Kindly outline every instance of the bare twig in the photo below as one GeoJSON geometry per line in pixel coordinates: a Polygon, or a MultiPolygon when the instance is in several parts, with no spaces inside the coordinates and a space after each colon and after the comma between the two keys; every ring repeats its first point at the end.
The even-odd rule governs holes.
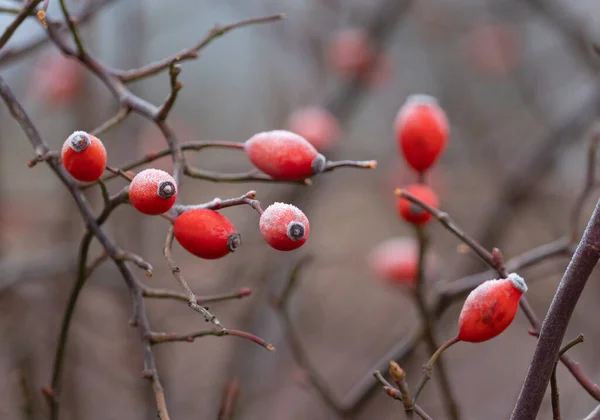
{"type": "Polygon", "coordinates": [[[164,121],[167,117],[173,106],[177,98],[179,91],[184,87],[177,79],[181,71],[181,66],[176,64],[172,63],[169,68],[170,84],[171,91],[169,95],[162,106],[160,107],[159,112],[156,118],[160,121],[164,121]]]}
{"type": "MultiPolygon", "coordinates": [[[[559,393],[556,372],[558,363],[555,363],[552,373],[550,382],[551,386],[551,399],[553,416],[553,420],[561,420],[560,407],[559,393]]],[[[566,345],[559,351],[559,355],[565,354],[566,352],[574,346],[584,341],[584,337],[581,333],[579,336],[574,339],[566,345]]]]}
{"type": "MultiPolygon", "coordinates": [[[[201,296],[195,295],[196,302],[200,305],[229,300],[240,299],[251,295],[251,289],[244,287],[231,292],[211,295],[201,296]]],[[[184,293],[175,291],[168,289],[151,288],[139,283],[139,285],[142,291],[143,297],[159,299],[173,299],[181,301],[188,302],[188,295],[184,293]]]]}
{"type": "MultiPolygon", "coordinates": [[[[418,266],[416,286],[413,294],[421,319],[424,324],[424,338],[430,354],[435,354],[439,347],[435,337],[434,326],[431,314],[428,309],[426,304],[424,295],[425,291],[424,287],[425,279],[425,261],[428,244],[428,240],[427,233],[422,226],[416,226],[416,231],[419,247],[418,266]]],[[[438,362],[438,369],[439,373],[438,378],[446,411],[451,419],[457,420],[459,417],[458,407],[453,396],[452,389],[445,365],[441,359],[438,362]]],[[[428,370],[423,373],[429,377],[432,373],[428,370]]],[[[415,398],[422,389],[418,389],[415,398]]]]}
{"type": "Polygon", "coordinates": [[[327,385],[313,366],[305,353],[301,342],[293,326],[293,324],[288,312],[288,305],[294,291],[298,284],[301,269],[311,260],[311,256],[304,256],[293,268],[289,275],[284,289],[280,296],[271,300],[275,309],[276,309],[283,327],[283,331],[288,345],[297,364],[306,374],[307,378],[310,383],[318,392],[318,394],[326,405],[335,413],[341,416],[344,414],[338,403],[327,385]]]}
{"type": "MultiPolygon", "coordinates": [[[[385,392],[391,397],[400,401],[403,401],[403,399],[401,391],[392,386],[383,376],[378,370],[373,373],[374,378],[382,385],[385,392]]],[[[418,404],[414,404],[413,408],[415,413],[424,420],[433,420],[418,404]]]]}
{"type": "Polygon", "coordinates": [[[275,347],[261,338],[249,333],[243,331],[232,329],[228,329],[218,325],[216,328],[209,330],[198,331],[186,334],[166,333],[152,333],[150,338],[151,344],[157,344],[169,342],[192,342],[197,338],[208,336],[214,336],[218,337],[229,336],[233,336],[243,338],[253,342],[270,351],[275,351],[275,347]]]}
{"type": "Polygon", "coordinates": [[[589,139],[587,157],[586,172],[584,184],[580,193],[572,208],[571,215],[571,241],[575,244],[579,235],[579,227],[583,206],[596,185],[596,168],[598,143],[600,142],[600,124],[596,124],[589,139]]]}
{"type": "Polygon", "coordinates": [[[575,306],[593,269],[600,258],[600,202],[598,202],[582,238],[557,290],[540,331],[540,335],[532,361],[518,400],[511,417],[512,420],[521,420],[535,418],[538,412],[555,363],[559,356],[560,345],[575,306]]]}
{"type": "Polygon", "coordinates": [[[225,199],[216,198],[206,203],[194,205],[179,205],[173,206],[177,215],[189,210],[198,209],[207,209],[216,210],[229,207],[241,205],[248,205],[255,209],[260,216],[263,212],[260,202],[255,199],[256,195],[256,191],[252,190],[237,198],[225,199]]]}
{"type": "Polygon", "coordinates": [[[189,307],[203,315],[206,321],[215,324],[217,327],[221,325],[220,321],[204,307],[198,304],[196,297],[184,278],[179,267],[172,257],[172,246],[174,238],[174,229],[171,225],[167,234],[164,249],[163,249],[165,257],[173,275],[186,294],[189,307]]]}
{"type": "Polygon", "coordinates": [[[127,83],[151,76],[160,72],[179,62],[198,58],[198,52],[215,39],[235,29],[247,26],[259,24],[270,23],[284,19],[284,14],[276,14],[276,15],[247,19],[234,23],[223,26],[214,26],[202,40],[192,47],[181,51],[171,56],[138,69],[123,71],[118,70],[113,72],[122,82],[127,83]]]}
{"type": "Polygon", "coordinates": [[[14,20],[8,26],[0,36],[0,49],[2,49],[6,43],[12,36],[13,34],[28,16],[32,15],[33,11],[42,0],[29,0],[18,13],[14,20]]]}
{"type": "Polygon", "coordinates": [[[130,114],[131,110],[129,107],[123,107],[119,109],[116,115],[111,118],[103,123],[99,126],[89,133],[97,137],[119,124],[130,114]]]}

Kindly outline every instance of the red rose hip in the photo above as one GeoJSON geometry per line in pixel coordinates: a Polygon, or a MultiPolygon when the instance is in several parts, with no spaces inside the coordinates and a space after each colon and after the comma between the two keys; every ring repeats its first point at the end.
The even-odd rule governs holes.
{"type": "Polygon", "coordinates": [[[175,220],[174,227],[174,236],[183,248],[192,254],[204,259],[216,259],[221,258],[234,251],[241,245],[241,235],[236,230],[230,220],[218,212],[213,210],[205,209],[192,209],[184,212],[175,220]]]}
{"type": "Polygon", "coordinates": [[[291,204],[277,203],[268,206],[261,216],[259,224],[259,229],[265,240],[272,248],[282,251],[290,251],[298,248],[304,244],[309,236],[310,230],[309,221],[301,210],[291,204]]]}
{"type": "Polygon", "coordinates": [[[527,292],[527,286],[523,278],[512,272],[507,279],[489,280],[481,284],[470,293],[465,301],[459,317],[459,330],[458,339],[467,342],[482,342],[495,337],[504,331],[512,322],[517,312],[520,299],[523,293],[527,292]]]}
{"type": "MultiPolygon", "coordinates": [[[[397,200],[397,210],[400,216],[405,220],[411,223],[419,225],[426,223],[432,218],[431,214],[406,198],[400,196],[397,200]]],[[[405,188],[405,191],[417,198],[424,203],[432,207],[437,208],[439,205],[439,200],[436,193],[432,189],[425,185],[421,184],[414,184],[405,188]]]]}
{"type": "Polygon", "coordinates": [[[385,240],[373,248],[369,254],[368,259],[368,263],[372,271],[380,278],[386,282],[394,284],[414,285],[417,277],[418,265],[418,245],[414,239],[409,237],[399,237],[385,240]]]}
{"type": "Polygon", "coordinates": [[[129,187],[129,198],[131,203],[139,212],[149,215],[159,215],[171,209],[175,202],[178,193],[174,178],[166,172],[158,169],[146,169],[137,174],[133,179],[129,187]]]}
{"type": "Polygon", "coordinates": [[[290,181],[308,178],[325,170],[326,159],[306,139],[299,135],[286,130],[275,130],[256,134],[245,142],[244,147],[248,157],[253,165],[274,179],[290,181]]]}
{"type": "Polygon", "coordinates": [[[418,172],[423,172],[430,168],[437,160],[446,147],[449,134],[449,124],[446,116],[435,98],[427,95],[411,95],[400,109],[394,122],[394,129],[398,147],[408,164],[418,172]]]}
{"type": "Polygon", "coordinates": [[[67,139],[64,143],[61,152],[62,161],[63,165],[69,174],[79,181],[88,182],[92,182],[97,180],[102,176],[107,164],[107,157],[106,150],[103,144],[99,139],[92,135],[83,131],[74,131],[67,139]]]}
{"type": "Polygon", "coordinates": [[[291,131],[303,137],[319,151],[323,151],[329,149],[336,143],[340,136],[341,132],[341,128],[336,117],[331,114],[327,109],[317,106],[311,106],[299,109],[290,115],[287,122],[287,128],[291,131]]]}

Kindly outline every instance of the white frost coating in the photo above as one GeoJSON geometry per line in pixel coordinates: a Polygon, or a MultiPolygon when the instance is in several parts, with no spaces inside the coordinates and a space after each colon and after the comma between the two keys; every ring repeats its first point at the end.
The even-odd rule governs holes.
{"type": "Polygon", "coordinates": [[[269,230],[279,228],[287,229],[289,223],[282,223],[291,210],[294,216],[290,222],[302,223],[306,230],[305,222],[307,221],[306,217],[300,209],[293,205],[279,202],[275,202],[266,208],[261,216],[259,225],[261,230],[269,230]]]}
{"type": "Polygon", "coordinates": [[[149,185],[154,185],[158,188],[159,183],[163,181],[170,181],[175,187],[175,192],[177,192],[177,187],[175,181],[169,173],[165,171],[157,169],[145,169],[137,174],[133,179],[130,185],[130,189],[136,188],[145,187],[149,185]]]}
{"type": "Polygon", "coordinates": [[[507,278],[510,280],[514,287],[523,293],[527,292],[528,288],[523,278],[517,274],[515,273],[510,273],[507,278]]]}
{"type": "Polygon", "coordinates": [[[485,297],[491,292],[496,285],[499,280],[497,279],[491,279],[493,280],[488,280],[481,284],[469,293],[463,305],[459,318],[459,325],[461,324],[463,316],[474,312],[473,311],[483,312],[486,310],[486,306],[489,302],[485,297]]]}
{"type": "Polygon", "coordinates": [[[255,134],[245,142],[245,148],[252,147],[252,143],[263,142],[268,142],[272,143],[273,148],[279,148],[287,144],[292,143],[301,144],[312,149],[316,152],[318,152],[311,143],[303,137],[296,133],[286,130],[274,130],[270,131],[266,131],[255,134]]]}
{"type": "Polygon", "coordinates": [[[61,152],[62,153],[64,154],[68,148],[70,148],[78,153],[86,149],[78,150],[77,149],[73,147],[73,141],[76,136],[82,136],[87,137],[91,144],[91,140],[90,136],[87,132],[83,131],[75,131],[70,135],[64,143],[61,152]]]}

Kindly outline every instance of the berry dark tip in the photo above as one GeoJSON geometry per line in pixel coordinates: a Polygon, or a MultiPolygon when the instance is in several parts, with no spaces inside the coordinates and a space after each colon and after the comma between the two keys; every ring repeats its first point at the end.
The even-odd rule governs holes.
{"type": "Polygon", "coordinates": [[[228,248],[231,252],[235,252],[235,251],[241,244],[241,236],[240,234],[236,232],[237,233],[232,233],[229,237],[227,242],[228,248]]]}
{"type": "Polygon", "coordinates": [[[70,145],[73,150],[77,152],[81,152],[88,148],[90,146],[91,142],[91,141],[87,135],[83,134],[74,134],[70,139],[70,145]]]}
{"type": "Polygon", "coordinates": [[[170,181],[161,181],[158,185],[158,190],[157,194],[162,198],[167,199],[171,198],[176,192],[176,188],[174,184],[170,181]]]}
{"type": "Polygon", "coordinates": [[[314,159],[311,164],[311,167],[313,175],[319,174],[321,173],[325,170],[326,166],[326,160],[325,156],[319,153],[314,159]]]}
{"type": "Polygon", "coordinates": [[[298,222],[291,222],[288,227],[287,232],[287,236],[293,241],[301,240],[305,235],[305,228],[303,224],[298,222]]]}

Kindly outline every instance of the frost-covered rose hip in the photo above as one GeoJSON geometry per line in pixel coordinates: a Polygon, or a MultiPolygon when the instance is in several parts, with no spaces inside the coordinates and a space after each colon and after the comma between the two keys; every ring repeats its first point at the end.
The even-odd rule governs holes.
{"type": "MultiPolygon", "coordinates": [[[[399,214],[404,220],[417,225],[427,223],[431,218],[431,214],[402,196],[397,199],[397,210],[399,214]]],[[[405,188],[405,191],[417,198],[424,203],[432,207],[437,208],[439,205],[439,200],[436,193],[432,189],[425,185],[421,184],[414,184],[405,188]]]]}
{"type": "Polygon", "coordinates": [[[336,143],[340,136],[341,132],[341,128],[336,117],[330,113],[327,109],[319,106],[310,106],[296,110],[290,115],[287,122],[287,128],[291,131],[303,137],[318,150],[323,151],[329,149],[336,143]]]}
{"type": "Polygon", "coordinates": [[[92,135],[83,131],[76,131],[67,138],[63,145],[61,153],[62,161],[63,165],[69,174],[79,181],[88,182],[92,182],[97,180],[102,176],[107,164],[107,157],[106,150],[103,144],[99,139],[92,135]]]}
{"type": "Polygon", "coordinates": [[[139,212],[149,215],[158,215],[170,210],[176,200],[178,192],[175,181],[171,175],[164,171],[157,169],[146,169],[137,174],[133,179],[129,187],[129,198],[131,203],[139,212]]]}
{"type": "Polygon", "coordinates": [[[213,210],[205,209],[192,209],[184,212],[175,220],[174,227],[174,236],[183,248],[192,254],[205,259],[216,259],[221,258],[234,251],[241,245],[241,235],[237,232],[230,220],[218,212],[213,210]]]}
{"type": "Polygon", "coordinates": [[[248,157],[254,166],[275,179],[293,181],[308,178],[325,170],[326,159],[306,139],[299,135],[286,130],[273,130],[275,131],[262,132],[253,136],[245,142],[244,147],[248,157]]]}
{"type": "Polygon", "coordinates": [[[310,232],[310,226],[308,220],[302,211],[293,205],[276,202],[265,209],[260,218],[259,227],[261,233],[268,244],[275,249],[282,251],[288,251],[296,249],[303,245],[306,241],[310,232]]]}
{"type": "Polygon", "coordinates": [[[446,147],[449,134],[449,124],[445,114],[434,97],[427,95],[411,95],[400,109],[394,122],[394,128],[398,147],[408,164],[418,172],[423,172],[430,168],[437,160],[446,147]]]}
{"type": "Polygon", "coordinates": [[[481,284],[470,293],[465,301],[459,317],[459,330],[458,339],[467,342],[480,342],[488,340],[502,333],[512,322],[517,312],[520,299],[523,293],[527,292],[527,286],[523,278],[512,272],[507,279],[489,280],[481,284]]]}

